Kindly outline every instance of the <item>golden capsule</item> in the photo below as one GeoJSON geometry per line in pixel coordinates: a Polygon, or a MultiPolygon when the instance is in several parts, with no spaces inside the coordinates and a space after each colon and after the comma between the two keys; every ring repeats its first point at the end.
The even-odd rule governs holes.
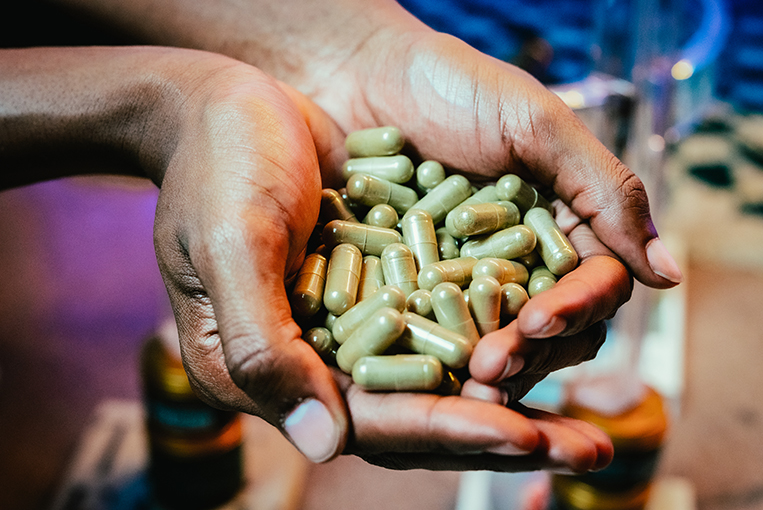
{"type": "Polygon", "coordinates": [[[467,179],[460,175],[451,175],[429,192],[420,200],[412,205],[410,209],[422,210],[426,211],[430,214],[435,225],[444,220],[448,212],[457,206],[472,194],[472,186],[467,179]]]}
{"type": "Polygon", "coordinates": [[[331,248],[344,243],[351,244],[357,247],[365,255],[371,255],[380,256],[382,252],[388,245],[402,242],[402,237],[400,233],[393,229],[372,226],[360,223],[355,223],[338,220],[333,220],[324,227],[323,234],[323,240],[326,245],[331,248]]]}
{"type": "Polygon", "coordinates": [[[433,221],[430,215],[426,211],[420,210],[412,210],[407,213],[402,220],[402,226],[403,242],[410,248],[413,253],[418,270],[428,264],[439,261],[439,252],[437,238],[433,221]]]}
{"type": "Polygon", "coordinates": [[[399,221],[399,217],[396,210],[391,206],[387,204],[377,204],[371,208],[363,220],[363,223],[369,225],[378,227],[394,229],[399,221]]]}
{"type": "Polygon", "coordinates": [[[395,286],[387,285],[376,291],[373,295],[358,303],[336,319],[331,330],[335,341],[342,345],[360,325],[365,322],[378,310],[382,308],[391,308],[401,312],[405,310],[406,304],[406,297],[401,289],[395,286]]]}
{"type": "Polygon", "coordinates": [[[352,175],[360,173],[374,176],[387,181],[400,184],[408,182],[412,177],[414,173],[414,168],[410,159],[402,154],[397,156],[375,157],[369,157],[350,159],[344,162],[343,167],[343,178],[348,181],[352,175]]]}
{"type": "Polygon", "coordinates": [[[302,317],[310,317],[321,309],[327,268],[327,261],[325,257],[314,252],[306,257],[298,273],[290,298],[290,303],[293,314],[302,317]]]}
{"type": "Polygon", "coordinates": [[[419,189],[426,193],[430,191],[445,180],[446,174],[442,164],[433,160],[428,160],[421,163],[416,170],[416,181],[419,189]]]}
{"type": "Polygon", "coordinates": [[[394,285],[402,289],[406,297],[419,288],[417,282],[417,271],[413,253],[409,247],[401,243],[396,243],[390,245],[385,248],[381,255],[381,259],[385,282],[389,285],[394,285]]]}
{"type": "Polygon", "coordinates": [[[510,282],[511,283],[506,283],[501,286],[501,315],[505,317],[515,317],[530,298],[524,287],[516,283],[510,282]]]}
{"type": "Polygon", "coordinates": [[[486,236],[471,239],[463,244],[460,251],[461,257],[469,257],[484,258],[489,257],[509,259],[513,259],[525,255],[530,252],[535,248],[536,240],[535,234],[531,229],[524,225],[516,225],[514,226],[494,233],[486,236]]]}
{"type": "Polygon", "coordinates": [[[495,278],[488,276],[480,276],[472,280],[469,289],[469,308],[474,318],[474,322],[481,337],[498,330],[500,328],[501,306],[501,286],[495,278]]]}
{"type": "Polygon", "coordinates": [[[439,256],[440,260],[448,260],[458,258],[460,255],[460,250],[456,241],[447,231],[446,227],[441,227],[435,231],[438,245],[439,256]]]}
{"type": "Polygon", "coordinates": [[[347,221],[358,222],[356,217],[349,205],[338,191],[331,189],[323,189],[321,193],[321,197],[320,218],[323,225],[335,219],[347,221]]]}
{"type": "Polygon", "coordinates": [[[434,319],[433,310],[431,300],[431,292],[424,289],[418,289],[409,295],[406,301],[406,310],[430,319],[434,319]]]}
{"type": "Polygon", "coordinates": [[[418,287],[428,290],[432,290],[437,285],[444,282],[452,282],[461,287],[468,286],[472,278],[472,270],[478,259],[474,257],[460,257],[455,259],[445,260],[427,265],[419,272],[418,279],[418,287]]]}
{"type": "Polygon", "coordinates": [[[549,211],[539,208],[534,208],[525,213],[524,222],[535,234],[537,239],[537,249],[546,266],[552,272],[558,276],[564,275],[576,267],[578,263],[578,255],[567,237],[560,228],[549,211]]]}
{"type": "Polygon", "coordinates": [[[433,355],[443,363],[453,368],[461,368],[467,364],[472,352],[472,345],[466,338],[441,326],[435,322],[410,312],[404,312],[403,317],[406,325],[402,334],[397,341],[399,345],[417,353],[433,355]]]}
{"type": "Polygon", "coordinates": [[[401,314],[397,310],[390,308],[381,308],[373,313],[368,319],[356,328],[352,335],[338,348],[336,358],[337,364],[341,370],[347,373],[351,373],[354,364],[361,358],[365,356],[382,354],[400,337],[406,326],[401,314]]]}
{"type": "Polygon", "coordinates": [[[557,282],[557,278],[549,269],[544,266],[539,266],[533,269],[528,282],[527,289],[529,297],[531,298],[541,293],[554,287],[557,282]]]}
{"type": "Polygon", "coordinates": [[[345,243],[337,246],[333,249],[328,264],[323,301],[328,311],[336,315],[341,315],[355,304],[359,282],[362,262],[362,255],[359,249],[354,245],[345,243]]]}
{"type": "Polygon", "coordinates": [[[321,327],[313,327],[303,334],[302,339],[306,342],[326,361],[333,363],[336,361],[336,355],[339,345],[334,340],[331,333],[327,328],[321,327]]]}
{"type": "Polygon", "coordinates": [[[432,306],[437,322],[442,326],[461,335],[469,341],[473,347],[480,340],[480,335],[460,287],[454,283],[448,282],[436,285],[432,291],[432,306]]]}
{"type": "Polygon", "coordinates": [[[357,302],[361,302],[373,294],[385,284],[380,257],[369,255],[364,257],[362,262],[359,286],[357,297],[357,302]]]}
{"type": "Polygon", "coordinates": [[[441,384],[443,377],[443,368],[441,362],[433,356],[416,354],[400,354],[391,356],[369,356],[361,358],[353,367],[352,375],[354,383],[369,391],[428,391],[437,389],[441,384]]]}
{"type": "Polygon", "coordinates": [[[349,177],[347,181],[347,192],[350,199],[367,206],[372,207],[378,204],[387,204],[393,207],[399,214],[403,214],[409,210],[418,200],[418,195],[414,190],[405,186],[390,181],[366,174],[360,173],[356,173],[349,177]]]}
{"type": "Polygon", "coordinates": [[[518,224],[520,219],[519,209],[511,202],[505,201],[501,202],[491,202],[471,204],[461,204],[447,214],[445,224],[448,233],[455,238],[462,238],[495,232],[518,224]]]}
{"type": "Polygon", "coordinates": [[[354,131],[348,134],[345,140],[345,147],[351,158],[357,158],[381,156],[386,156],[396,154],[403,148],[405,141],[401,132],[397,127],[391,126],[384,126],[382,127],[370,128],[354,131]]]}
{"type": "Polygon", "coordinates": [[[524,285],[528,282],[529,274],[528,270],[521,263],[510,260],[491,257],[479,259],[473,268],[472,273],[472,279],[481,276],[489,276],[495,278],[501,285],[511,282],[515,282],[524,285]]]}

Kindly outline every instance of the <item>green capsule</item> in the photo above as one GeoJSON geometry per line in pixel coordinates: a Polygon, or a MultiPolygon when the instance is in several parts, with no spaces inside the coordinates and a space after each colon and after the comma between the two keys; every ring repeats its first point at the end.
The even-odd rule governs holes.
{"type": "Polygon", "coordinates": [[[456,284],[460,287],[468,286],[472,278],[472,270],[478,259],[474,257],[460,257],[455,259],[445,260],[427,265],[419,272],[418,279],[418,287],[428,290],[432,290],[437,285],[444,282],[452,282],[456,284]]]}
{"type": "Polygon", "coordinates": [[[393,229],[372,226],[360,223],[355,223],[339,220],[333,220],[325,226],[322,234],[324,243],[330,248],[345,243],[354,245],[365,255],[371,255],[380,256],[383,250],[391,244],[402,242],[402,237],[400,233],[393,229]]]}
{"type": "Polygon", "coordinates": [[[361,358],[353,367],[352,375],[354,383],[369,391],[427,391],[434,390],[440,386],[443,378],[443,367],[439,360],[433,356],[414,354],[401,354],[390,356],[369,356],[361,358]]]}
{"type": "Polygon", "coordinates": [[[336,359],[337,350],[339,346],[334,340],[329,330],[323,327],[313,327],[303,334],[302,339],[306,342],[325,360],[334,363],[336,359]]]}
{"type": "Polygon", "coordinates": [[[540,266],[533,269],[528,282],[527,289],[529,297],[531,298],[538,294],[554,287],[557,282],[557,278],[549,269],[544,266],[540,266]]]}
{"type": "Polygon", "coordinates": [[[443,167],[439,162],[432,160],[428,160],[421,163],[416,170],[416,181],[419,189],[426,193],[430,191],[444,181],[446,177],[446,173],[443,167]]]}
{"type": "Polygon", "coordinates": [[[441,227],[435,231],[438,245],[439,256],[440,260],[448,260],[458,258],[460,255],[460,250],[456,241],[447,231],[446,227],[441,227]]]}
{"type": "Polygon", "coordinates": [[[471,185],[467,179],[460,175],[451,175],[429,192],[420,200],[411,206],[410,210],[423,210],[428,212],[431,216],[435,225],[443,221],[448,213],[471,195],[472,191],[471,185]]]}
{"type": "Polygon", "coordinates": [[[406,297],[419,288],[417,284],[417,271],[413,253],[409,247],[401,243],[394,243],[385,248],[381,255],[382,265],[385,281],[389,285],[394,285],[402,289],[406,297]]]}
{"type": "Polygon", "coordinates": [[[476,345],[480,338],[480,335],[463,295],[461,288],[454,283],[447,282],[436,285],[432,291],[432,308],[438,323],[442,326],[463,336],[470,342],[472,346],[476,345]]]}
{"type": "Polygon", "coordinates": [[[350,199],[367,206],[372,207],[379,204],[387,204],[393,207],[399,214],[403,214],[409,210],[418,200],[418,195],[414,190],[405,186],[390,181],[366,174],[360,173],[355,173],[347,181],[347,192],[350,199]]]}
{"type": "Polygon", "coordinates": [[[481,337],[498,330],[500,328],[501,306],[501,286],[495,278],[488,276],[480,276],[472,280],[469,289],[470,300],[468,305],[480,336],[481,337]]]}
{"type": "Polygon", "coordinates": [[[363,223],[373,226],[385,228],[394,229],[399,221],[399,217],[396,210],[391,206],[387,204],[377,204],[370,209],[363,221],[363,223]]]}
{"type": "Polygon", "coordinates": [[[357,297],[357,303],[366,299],[378,290],[385,285],[382,267],[380,257],[369,255],[364,257],[362,262],[359,286],[357,297]]]}
{"type": "Polygon", "coordinates": [[[359,222],[349,205],[338,191],[326,188],[322,190],[321,195],[320,217],[322,225],[336,219],[354,222],[359,222]]]}
{"type": "Polygon", "coordinates": [[[348,134],[345,140],[345,147],[351,158],[357,158],[381,156],[386,156],[396,154],[403,148],[405,141],[401,132],[397,127],[391,126],[384,126],[382,127],[370,128],[354,131],[348,134]]]}
{"type": "Polygon", "coordinates": [[[472,353],[472,345],[466,338],[441,326],[435,322],[410,312],[404,312],[403,316],[406,326],[402,334],[397,340],[398,344],[420,354],[429,354],[434,356],[442,362],[452,368],[460,368],[466,366],[472,353]]]}
{"type": "Polygon", "coordinates": [[[530,297],[524,287],[516,283],[510,282],[501,286],[501,315],[504,317],[513,317],[517,316],[522,307],[526,304],[530,297]]]}
{"type": "Polygon", "coordinates": [[[402,224],[403,242],[410,248],[413,253],[417,268],[421,268],[428,264],[439,261],[439,253],[436,233],[433,221],[430,215],[426,211],[420,210],[412,210],[407,213],[402,220],[402,224]]]}
{"type": "Polygon", "coordinates": [[[431,292],[424,289],[418,289],[409,295],[406,301],[406,310],[430,319],[434,319],[433,310],[431,300],[431,292]]]}
{"type": "Polygon", "coordinates": [[[400,337],[406,326],[402,316],[397,310],[390,308],[383,308],[376,311],[354,331],[352,335],[338,348],[336,358],[337,364],[341,370],[347,373],[352,373],[353,365],[361,358],[365,356],[382,354],[400,337]]]}
{"type": "Polygon", "coordinates": [[[362,255],[359,249],[354,245],[345,243],[337,246],[333,249],[328,264],[323,301],[328,311],[336,315],[340,315],[349,309],[355,304],[356,300],[362,262],[362,255]]]}
{"type": "Polygon", "coordinates": [[[535,233],[537,240],[537,248],[547,268],[556,275],[561,276],[573,270],[578,265],[578,255],[567,237],[560,228],[549,211],[539,208],[533,208],[525,214],[524,223],[535,233]]]}
{"type": "Polygon", "coordinates": [[[391,308],[401,312],[405,310],[406,306],[406,298],[402,290],[395,286],[388,285],[379,289],[371,296],[364,300],[359,302],[339,317],[334,322],[332,329],[334,339],[338,344],[343,344],[359,326],[369,319],[376,311],[382,308],[391,308]]]}
{"type": "Polygon", "coordinates": [[[330,312],[327,312],[323,322],[323,327],[330,331],[329,332],[333,330],[333,326],[338,316],[330,312]]]}
{"type": "Polygon", "coordinates": [[[482,188],[474,191],[472,195],[462,202],[460,205],[472,205],[493,202],[499,202],[501,199],[497,196],[496,186],[492,185],[487,185],[482,188]]]}
{"type": "Polygon", "coordinates": [[[529,271],[538,266],[543,265],[543,261],[539,254],[537,250],[537,241],[536,243],[536,249],[527,254],[520,257],[515,258],[514,260],[522,264],[529,271]]]}
{"type": "Polygon", "coordinates": [[[553,211],[551,204],[533,187],[528,184],[517,175],[510,174],[502,176],[496,183],[496,189],[498,197],[502,200],[506,200],[515,203],[523,216],[529,210],[534,207],[541,207],[553,211]]]}
{"type": "Polygon", "coordinates": [[[321,309],[327,269],[327,259],[323,256],[314,252],[313,254],[307,255],[297,275],[293,290],[290,296],[290,303],[293,314],[302,317],[310,317],[321,309]]]}
{"type": "Polygon", "coordinates": [[[524,225],[515,225],[515,226],[499,231],[484,237],[480,237],[469,240],[462,245],[460,251],[461,257],[475,257],[479,259],[489,257],[497,258],[512,259],[525,255],[535,249],[536,239],[535,235],[531,229],[524,225]]]}
{"type": "Polygon", "coordinates": [[[520,219],[519,209],[512,203],[507,201],[470,204],[461,204],[447,214],[445,224],[448,233],[455,238],[463,238],[478,235],[492,233],[518,224],[520,219]]]}
{"type": "Polygon", "coordinates": [[[525,286],[529,277],[529,271],[520,263],[515,261],[491,257],[487,257],[479,260],[472,269],[472,279],[481,276],[489,276],[494,278],[502,285],[509,282],[515,282],[525,286]]]}
{"type": "Polygon", "coordinates": [[[374,176],[387,181],[400,184],[408,182],[414,176],[414,168],[412,162],[408,157],[401,155],[396,156],[376,157],[369,157],[350,159],[344,162],[343,167],[343,178],[348,181],[352,175],[360,173],[374,176]]]}

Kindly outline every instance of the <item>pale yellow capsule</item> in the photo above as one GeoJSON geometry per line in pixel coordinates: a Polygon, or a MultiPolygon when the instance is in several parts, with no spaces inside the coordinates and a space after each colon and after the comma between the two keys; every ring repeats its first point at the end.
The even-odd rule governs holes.
{"type": "Polygon", "coordinates": [[[354,245],[345,243],[337,246],[333,249],[328,264],[323,301],[328,311],[336,315],[341,315],[355,304],[359,282],[362,257],[360,250],[354,245]]]}
{"type": "Polygon", "coordinates": [[[434,319],[433,310],[431,300],[431,292],[424,289],[418,289],[409,295],[406,301],[406,310],[430,319],[434,319]]]}
{"type": "Polygon", "coordinates": [[[501,286],[501,315],[505,317],[515,317],[530,298],[524,287],[516,283],[509,282],[501,286]]]}
{"type": "Polygon", "coordinates": [[[396,210],[391,206],[387,204],[377,204],[370,209],[363,221],[364,224],[385,228],[394,229],[399,221],[399,217],[396,210]]]}
{"type": "Polygon", "coordinates": [[[553,212],[553,207],[543,196],[538,193],[536,189],[528,184],[518,176],[512,174],[503,176],[496,182],[496,189],[498,197],[502,200],[507,200],[515,203],[523,216],[529,210],[534,207],[541,207],[553,212]]]}
{"type": "Polygon", "coordinates": [[[320,214],[321,222],[324,224],[336,219],[347,221],[358,222],[356,217],[349,205],[338,191],[326,188],[322,190],[320,214]]]}
{"type": "Polygon", "coordinates": [[[516,225],[514,226],[494,233],[484,237],[479,237],[471,239],[463,244],[460,251],[461,257],[469,257],[484,258],[489,257],[509,259],[513,259],[525,255],[535,249],[536,239],[535,235],[531,229],[524,225],[516,225]]]}
{"type": "Polygon", "coordinates": [[[468,286],[472,278],[472,270],[478,259],[474,257],[460,257],[455,259],[445,260],[427,265],[419,272],[418,279],[418,287],[428,290],[432,290],[437,285],[444,282],[452,282],[461,287],[468,286]]]}
{"type": "Polygon", "coordinates": [[[476,326],[479,333],[480,337],[484,336],[500,328],[501,306],[501,286],[495,278],[488,276],[480,276],[472,280],[469,289],[469,294],[470,298],[469,305],[476,326]]]}
{"type": "Polygon", "coordinates": [[[492,202],[497,202],[501,200],[497,195],[496,186],[492,185],[487,185],[482,188],[477,190],[459,205],[471,205],[492,202]]]}
{"type": "Polygon", "coordinates": [[[416,170],[416,181],[419,188],[424,192],[429,192],[446,179],[446,173],[443,167],[439,162],[432,160],[428,160],[421,163],[416,170]]]}
{"type": "Polygon", "coordinates": [[[456,241],[447,231],[446,227],[441,227],[435,231],[437,239],[439,256],[441,260],[448,260],[458,258],[460,255],[460,250],[456,241]]]}
{"type": "Polygon", "coordinates": [[[441,384],[443,377],[443,368],[441,362],[433,356],[416,354],[400,354],[391,356],[369,356],[361,358],[353,367],[352,375],[354,383],[369,391],[428,391],[437,389],[441,384]]]}
{"type": "Polygon", "coordinates": [[[401,132],[397,127],[391,126],[384,126],[382,127],[370,128],[354,131],[348,134],[345,140],[345,147],[351,158],[382,156],[392,155],[397,153],[403,148],[405,141],[401,132]]]}
{"type": "Polygon", "coordinates": [[[460,175],[451,175],[429,192],[420,200],[412,205],[410,209],[423,210],[427,211],[431,216],[435,225],[443,221],[448,213],[471,195],[472,191],[471,185],[467,179],[460,175]]]}
{"type": "Polygon", "coordinates": [[[460,287],[454,283],[448,282],[436,285],[432,291],[432,308],[438,323],[442,326],[461,335],[469,341],[473,347],[480,340],[480,335],[460,287]]]}
{"type": "Polygon", "coordinates": [[[412,251],[416,262],[417,270],[429,264],[439,261],[439,252],[437,238],[433,221],[430,215],[426,211],[420,210],[412,210],[407,213],[402,220],[402,227],[403,241],[412,251]]]}
{"type": "Polygon", "coordinates": [[[403,155],[395,155],[397,156],[377,157],[369,157],[350,159],[344,162],[343,167],[343,177],[346,181],[353,175],[359,173],[366,174],[380,178],[390,182],[399,184],[408,182],[414,176],[414,168],[410,159],[403,155]]]}
{"type": "Polygon", "coordinates": [[[578,255],[567,237],[560,228],[549,211],[539,208],[534,208],[525,213],[524,222],[535,234],[537,239],[537,249],[547,268],[556,275],[561,276],[569,272],[578,265],[578,255]]]}
{"type": "Polygon", "coordinates": [[[338,316],[330,312],[327,312],[326,317],[325,316],[323,327],[324,327],[329,330],[329,332],[333,329],[333,325],[338,317],[338,316]]]}
{"type": "Polygon", "coordinates": [[[302,317],[310,317],[319,311],[322,305],[323,294],[325,285],[327,266],[327,259],[323,256],[314,252],[313,254],[307,255],[299,271],[292,291],[290,297],[290,303],[293,314],[302,317]]]}
{"type": "Polygon", "coordinates": [[[409,210],[418,200],[418,195],[414,190],[405,186],[390,181],[366,174],[356,173],[351,176],[347,181],[347,192],[350,199],[367,206],[372,207],[378,204],[387,204],[393,207],[399,214],[403,214],[409,210]]]}
{"type": "Polygon", "coordinates": [[[382,354],[400,337],[406,326],[402,316],[397,310],[390,308],[382,308],[373,313],[366,321],[362,323],[338,349],[336,358],[337,364],[341,370],[347,373],[351,373],[354,364],[361,358],[365,356],[382,354]]]}
{"type": "Polygon", "coordinates": [[[512,203],[507,201],[470,204],[461,204],[447,214],[445,224],[448,233],[455,238],[463,238],[478,235],[492,233],[518,224],[520,219],[519,209],[512,203]]]}
{"type": "Polygon", "coordinates": [[[417,271],[413,253],[409,247],[401,243],[394,243],[385,248],[381,255],[382,265],[385,281],[389,285],[394,285],[400,288],[405,293],[406,297],[419,288],[417,284],[417,271]]]}
{"type": "Polygon", "coordinates": [[[402,242],[402,235],[394,229],[383,228],[359,223],[355,223],[338,220],[333,220],[325,226],[322,234],[324,243],[330,248],[345,243],[351,244],[357,247],[365,255],[371,255],[380,256],[383,250],[391,244],[402,242]]]}
{"type": "Polygon", "coordinates": [[[336,354],[339,346],[334,340],[329,330],[323,327],[313,327],[304,333],[302,337],[304,341],[308,343],[324,360],[334,363],[336,360],[336,354]]]}
{"type": "Polygon", "coordinates": [[[529,271],[521,264],[514,261],[491,257],[487,257],[479,260],[475,265],[472,272],[472,279],[476,278],[480,276],[489,276],[495,278],[501,285],[511,282],[515,282],[525,286],[529,277],[529,271]]]}
{"type": "Polygon", "coordinates": [[[398,344],[417,353],[433,355],[443,363],[453,368],[461,368],[467,364],[472,352],[472,345],[466,338],[441,326],[435,322],[410,312],[404,312],[403,316],[406,326],[402,334],[397,340],[398,344]]]}
{"type": "Polygon", "coordinates": [[[380,257],[369,255],[363,258],[363,262],[361,268],[361,274],[357,298],[357,302],[361,302],[373,294],[385,284],[384,280],[383,271],[380,257]]]}
{"type": "Polygon", "coordinates": [[[345,342],[358,327],[367,320],[378,310],[382,308],[391,308],[401,312],[405,310],[406,306],[406,297],[401,289],[395,286],[387,285],[376,291],[373,295],[358,303],[336,319],[333,325],[332,332],[335,341],[341,345],[345,342]]]}
{"type": "Polygon", "coordinates": [[[541,293],[554,287],[557,282],[557,278],[549,269],[544,266],[538,266],[532,270],[527,287],[529,297],[531,298],[541,293]]]}

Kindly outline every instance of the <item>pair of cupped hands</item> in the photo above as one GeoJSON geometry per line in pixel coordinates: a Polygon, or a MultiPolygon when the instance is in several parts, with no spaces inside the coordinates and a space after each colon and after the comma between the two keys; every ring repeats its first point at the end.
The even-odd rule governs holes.
{"type": "Polygon", "coordinates": [[[48,130],[47,136],[56,140],[83,139],[128,155],[161,188],[155,219],[156,256],[174,308],[185,368],[197,393],[211,405],[253,413],[277,427],[310,459],[320,463],[344,452],[390,468],[527,470],[539,468],[579,472],[603,468],[614,454],[608,437],[591,425],[515,403],[549,372],[593,358],[606,337],[603,324],[630,296],[634,277],[652,288],[669,288],[681,280],[680,272],[658,238],[641,181],[608,152],[557,97],[521,70],[482,54],[462,42],[419,25],[403,28],[390,25],[370,32],[341,51],[316,51],[308,65],[290,72],[290,85],[238,60],[204,51],[149,47],[14,50],[6,77],[26,85],[17,93],[80,113],[59,116],[43,126],[32,118],[26,128],[48,130]],[[469,363],[471,377],[460,396],[366,392],[354,385],[350,377],[326,365],[304,340],[291,314],[284,281],[298,270],[319,213],[321,188],[341,188],[341,164],[347,159],[344,137],[353,130],[384,125],[398,126],[407,139],[406,151],[415,159],[434,159],[476,181],[490,182],[512,172],[556,194],[557,219],[580,255],[580,265],[550,290],[532,298],[510,325],[481,339],[469,363]],[[34,89],[37,82],[53,76],[48,87],[34,89]]]}

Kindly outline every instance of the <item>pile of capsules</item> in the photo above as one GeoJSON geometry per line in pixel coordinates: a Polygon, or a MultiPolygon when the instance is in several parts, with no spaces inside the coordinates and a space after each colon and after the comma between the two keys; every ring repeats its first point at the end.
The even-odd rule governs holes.
{"type": "Polygon", "coordinates": [[[345,143],[350,156],[342,168],[347,188],[340,190],[324,189],[314,251],[307,255],[290,292],[292,313],[305,332],[303,337],[326,361],[352,376],[355,383],[370,391],[432,391],[445,394],[458,394],[472,350],[481,337],[512,321],[529,298],[552,287],[558,278],[578,266],[578,255],[555,221],[551,204],[534,188],[515,175],[504,175],[495,184],[476,189],[464,175],[447,175],[441,163],[428,159],[415,168],[409,157],[399,154],[406,141],[396,127],[382,127],[350,132],[345,143]]]}

